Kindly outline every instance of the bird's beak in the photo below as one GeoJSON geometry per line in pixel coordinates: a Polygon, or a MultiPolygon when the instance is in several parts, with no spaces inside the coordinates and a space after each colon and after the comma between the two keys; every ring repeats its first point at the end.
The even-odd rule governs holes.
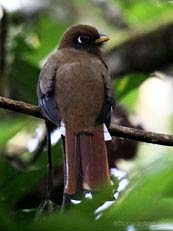
{"type": "Polygon", "coordinates": [[[95,41],[96,44],[100,44],[104,42],[106,42],[110,39],[109,38],[107,35],[101,34],[100,33],[100,37],[97,39],[95,41]]]}

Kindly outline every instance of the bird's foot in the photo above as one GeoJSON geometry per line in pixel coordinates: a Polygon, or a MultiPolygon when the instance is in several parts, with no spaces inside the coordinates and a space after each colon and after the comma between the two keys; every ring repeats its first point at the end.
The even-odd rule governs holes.
{"type": "Polygon", "coordinates": [[[57,211],[58,207],[57,204],[55,204],[52,200],[48,199],[47,199],[41,203],[38,208],[36,214],[36,219],[37,219],[44,214],[50,214],[56,211],[57,211]]]}

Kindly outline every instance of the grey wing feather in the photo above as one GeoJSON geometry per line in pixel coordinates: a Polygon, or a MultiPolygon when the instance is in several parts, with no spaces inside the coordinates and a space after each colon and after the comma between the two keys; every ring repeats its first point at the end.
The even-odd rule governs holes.
{"type": "Polygon", "coordinates": [[[102,108],[99,115],[97,119],[98,123],[100,121],[104,122],[107,126],[110,126],[112,113],[112,109],[116,108],[115,107],[115,103],[114,90],[111,78],[109,72],[107,68],[104,68],[102,73],[104,88],[104,100],[102,108]]]}
{"type": "Polygon", "coordinates": [[[42,69],[40,74],[37,89],[37,93],[39,101],[39,104],[41,111],[45,118],[46,118],[56,125],[56,126],[60,126],[61,119],[57,104],[55,100],[54,93],[56,77],[57,65],[57,63],[53,57],[50,57],[42,69]]]}
{"type": "Polygon", "coordinates": [[[104,105],[105,103],[105,124],[108,126],[110,126],[112,113],[112,109],[116,108],[115,107],[115,101],[113,85],[111,79],[112,78],[108,75],[102,79],[104,79],[104,86],[105,100],[104,105]]]}

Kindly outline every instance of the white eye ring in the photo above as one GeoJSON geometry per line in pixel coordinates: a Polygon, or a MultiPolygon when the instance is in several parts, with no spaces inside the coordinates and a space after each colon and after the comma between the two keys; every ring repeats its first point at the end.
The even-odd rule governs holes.
{"type": "Polygon", "coordinates": [[[78,43],[83,44],[88,42],[90,38],[89,36],[85,35],[80,35],[78,38],[78,43]]]}
{"type": "Polygon", "coordinates": [[[81,38],[81,36],[78,37],[78,42],[81,44],[82,43],[81,38]]]}

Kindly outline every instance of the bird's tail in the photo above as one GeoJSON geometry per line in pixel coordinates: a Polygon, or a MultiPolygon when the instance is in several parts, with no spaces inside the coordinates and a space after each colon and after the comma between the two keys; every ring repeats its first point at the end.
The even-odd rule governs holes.
{"type": "Polygon", "coordinates": [[[66,129],[65,156],[65,193],[72,195],[77,193],[78,187],[88,190],[97,190],[98,186],[105,185],[110,185],[110,180],[108,163],[106,145],[104,139],[103,126],[97,126],[92,134],[88,134],[84,133],[83,134],[75,135],[67,130],[66,129]]]}

